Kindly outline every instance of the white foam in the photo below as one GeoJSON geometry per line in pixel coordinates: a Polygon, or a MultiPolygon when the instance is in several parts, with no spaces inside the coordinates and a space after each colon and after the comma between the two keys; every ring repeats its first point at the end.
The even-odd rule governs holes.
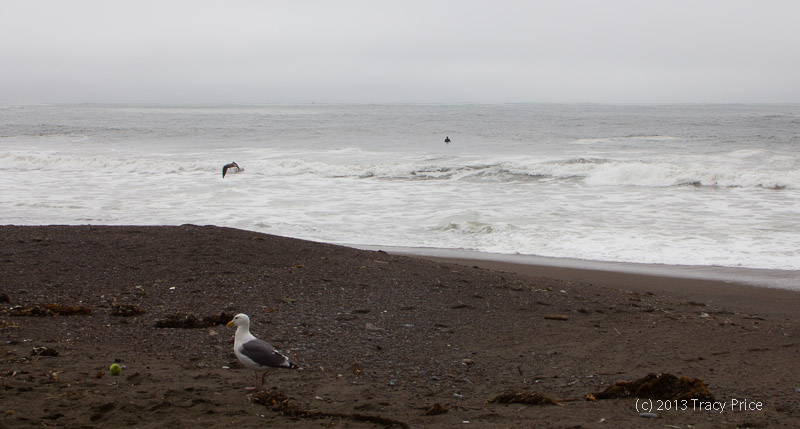
{"type": "MultiPolygon", "coordinates": [[[[548,161],[530,160],[526,161],[512,160],[501,157],[482,161],[468,159],[433,161],[426,159],[416,159],[407,155],[387,163],[385,154],[349,149],[331,154],[331,160],[319,154],[297,153],[278,156],[271,154],[256,154],[258,158],[248,161],[258,174],[282,176],[312,175],[329,178],[345,177],[399,179],[478,180],[509,182],[542,178],[568,179],[583,178],[588,185],[661,187],[686,185],[732,187],[800,188],[800,168],[785,170],[754,169],[735,166],[719,166],[690,163],[674,163],[616,160],[597,158],[576,158],[548,161]]],[[[39,170],[70,172],[95,171],[137,173],[144,174],[189,172],[206,173],[220,169],[219,159],[176,159],[170,154],[128,154],[76,155],[62,151],[12,151],[0,154],[0,170],[28,171],[39,170]]]]}
{"type": "Polygon", "coordinates": [[[678,137],[673,136],[651,135],[646,136],[630,136],[614,137],[592,138],[583,138],[572,141],[571,144],[580,145],[616,144],[622,143],[626,144],[629,143],[652,142],[662,142],[677,141],[682,140],[678,137]]]}

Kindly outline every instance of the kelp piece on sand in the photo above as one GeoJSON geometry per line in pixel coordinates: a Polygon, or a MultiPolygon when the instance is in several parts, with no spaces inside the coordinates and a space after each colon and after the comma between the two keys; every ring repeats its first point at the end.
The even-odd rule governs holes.
{"type": "Polygon", "coordinates": [[[15,316],[39,317],[50,316],[61,316],[84,315],[88,316],[92,314],[91,308],[80,306],[70,306],[58,304],[44,304],[42,305],[34,305],[26,307],[17,306],[11,309],[10,313],[15,316]]]}
{"type": "Polygon", "coordinates": [[[650,399],[673,400],[687,400],[691,399],[706,400],[713,400],[713,396],[708,390],[706,385],[701,379],[682,376],[678,377],[672,374],[662,374],[657,376],[653,373],[632,382],[618,382],[601,392],[593,395],[598,399],[609,399],[633,397],[650,399]]]}
{"type": "Polygon", "coordinates": [[[224,325],[233,318],[233,315],[228,313],[223,312],[217,315],[209,316],[204,317],[202,320],[190,313],[177,313],[166,317],[156,322],[155,327],[158,328],[170,328],[191,329],[208,328],[220,325],[224,325]]]}
{"type": "Polygon", "coordinates": [[[277,390],[265,391],[258,392],[252,395],[253,401],[261,404],[281,415],[290,417],[312,419],[347,419],[355,421],[377,424],[387,428],[397,426],[403,429],[407,429],[411,426],[403,422],[389,418],[378,416],[366,415],[354,413],[344,413],[328,412],[307,410],[297,407],[292,403],[287,395],[277,390]]]}
{"type": "Polygon", "coordinates": [[[519,403],[529,405],[557,405],[557,402],[546,396],[537,393],[519,392],[506,392],[495,397],[489,401],[490,403],[511,404],[519,403]]]}

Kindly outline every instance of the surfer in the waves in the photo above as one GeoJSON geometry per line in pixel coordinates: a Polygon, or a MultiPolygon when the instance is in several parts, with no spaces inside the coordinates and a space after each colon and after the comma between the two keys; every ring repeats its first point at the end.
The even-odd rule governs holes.
{"type": "Polygon", "coordinates": [[[452,141],[449,139],[449,135],[448,137],[447,135],[444,141],[445,143],[449,143],[452,141]]]}
{"type": "Polygon", "coordinates": [[[236,162],[231,162],[231,163],[224,165],[222,171],[222,177],[224,178],[226,174],[229,169],[233,168],[237,169],[234,171],[240,171],[241,169],[236,162]]]}

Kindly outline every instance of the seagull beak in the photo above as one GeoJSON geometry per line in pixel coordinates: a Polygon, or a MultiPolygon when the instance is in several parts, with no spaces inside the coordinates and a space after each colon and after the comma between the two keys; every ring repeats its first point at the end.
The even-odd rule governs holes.
{"type": "Polygon", "coordinates": [[[226,327],[229,327],[233,325],[233,320],[229,321],[226,325],[226,327]]]}

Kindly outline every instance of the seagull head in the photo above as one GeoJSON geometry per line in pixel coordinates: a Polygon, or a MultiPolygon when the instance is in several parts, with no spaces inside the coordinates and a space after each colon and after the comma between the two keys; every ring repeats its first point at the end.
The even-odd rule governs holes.
{"type": "Polygon", "coordinates": [[[233,319],[226,324],[227,327],[236,326],[236,327],[241,326],[249,327],[249,322],[250,324],[249,317],[245,314],[241,313],[236,315],[233,319]]]}

